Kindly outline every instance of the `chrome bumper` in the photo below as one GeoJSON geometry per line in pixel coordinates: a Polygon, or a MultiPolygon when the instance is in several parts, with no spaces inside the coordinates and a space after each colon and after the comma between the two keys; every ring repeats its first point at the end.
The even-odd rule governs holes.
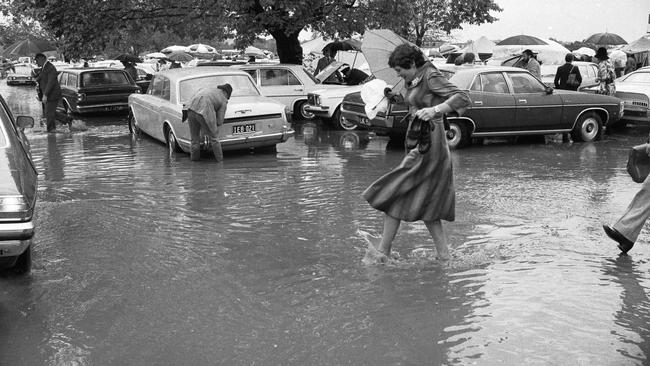
{"type": "Polygon", "coordinates": [[[30,220],[29,222],[17,223],[4,223],[0,224],[0,257],[4,257],[17,256],[23,253],[27,247],[31,244],[31,239],[34,234],[34,224],[30,220]]]}

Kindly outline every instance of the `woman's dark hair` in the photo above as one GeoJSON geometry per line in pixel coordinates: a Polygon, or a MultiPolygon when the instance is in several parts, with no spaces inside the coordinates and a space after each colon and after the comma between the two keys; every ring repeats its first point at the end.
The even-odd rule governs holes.
{"type": "Polygon", "coordinates": [[[609,59],[609,57],[607,53],[607,49],[604,47],[600,47],[596,52],[595,57],[602,61],[609,59]]]}
{"type": "Polygon", "coordinates": [[[426,61],[422,52],[417,46],[413,46],[408,44],[401,44],[394,49],[389,58],[388,65],[392,68],[398,66],[405,69],[410,69],[413,62],[414,62],[416,67],[420,67],[425,64],[426,61]]]}

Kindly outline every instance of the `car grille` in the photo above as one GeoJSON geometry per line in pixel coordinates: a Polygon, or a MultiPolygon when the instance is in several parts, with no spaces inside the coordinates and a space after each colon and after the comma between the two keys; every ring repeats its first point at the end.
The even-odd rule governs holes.
{"type": "Polygon", "coordinates": [[[639,93],[616,92],[616,96],[621,99],[625,102],[625,104],[644,107],[647,108],[649,107],[649,101],[647,96],[639,93]]]}

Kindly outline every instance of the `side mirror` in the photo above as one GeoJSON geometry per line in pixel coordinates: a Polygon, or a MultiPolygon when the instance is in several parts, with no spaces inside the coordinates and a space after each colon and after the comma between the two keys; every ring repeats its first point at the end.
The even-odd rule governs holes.
{"type": "Polygon", "coordinates": [[[554,90],[553,88],[549,86],[549,87],[546,88],[546,94],[548,95],[553,94],[553,90],[554,90]]]}
{"type": "Polygon", "coordinates": [[[16,123],[18,127],[22,129],[29,128],[33,128],[34,124],[34,120],[32,117],[26,116],[18,116],[16,119],[16,123]]]}

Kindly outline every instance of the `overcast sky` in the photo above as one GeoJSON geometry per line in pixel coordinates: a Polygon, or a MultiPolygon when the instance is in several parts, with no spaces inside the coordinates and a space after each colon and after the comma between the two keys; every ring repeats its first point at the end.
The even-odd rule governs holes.
{"type": "Polygon", "coordinates": [[[493,40],[498,40],[519,34],[527,34],[547,38],[551,37],[563,41],[573,41],[582,40],[595,33],[605,32],[616,33],[629,42],[636,40],[648,32],[648,19],[650,12],[650,0],[612,0],[608,1],[586,0],[494,0],[504,11],[493,14],[500,20],[493,23],[476,26],[465,26],[462,31],[456,31],[452,33],[457,42],[478,38],[483,35],[493,40]]]}

